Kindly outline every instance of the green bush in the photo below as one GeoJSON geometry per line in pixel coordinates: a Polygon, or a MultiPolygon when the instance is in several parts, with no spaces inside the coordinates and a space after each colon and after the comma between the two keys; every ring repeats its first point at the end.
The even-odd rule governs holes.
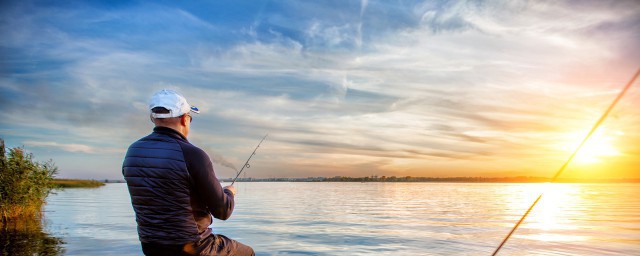
{"type": "Polygon", "coordinates": [[[2,220],[23,216],[32,216],[40,214],[43,205],[52,187],[52,182],[53,176],[57,173],[57,169],[52,160],[43,163],[33,162],[33,154],[25,152],[24,148],[13,148],[6,151],[4,141],[0,138],[0,211],[2,215],[2,220]]]}

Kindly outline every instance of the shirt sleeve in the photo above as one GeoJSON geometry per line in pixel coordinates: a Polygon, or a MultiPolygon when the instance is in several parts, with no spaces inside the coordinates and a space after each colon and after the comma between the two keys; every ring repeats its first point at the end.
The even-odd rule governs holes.
{"type": "Polygon", "coordinates": [[[187,167],[192,179],[194,186],[194,191],[198,194],[198,198],[202,199],[209,210],[209,211],[216,219],[227,220],[231,215],[234,208],[234,197],[231,191],[223,189],[215,174],[212,163],[208,155],[202,150],[192,145],[189,145],[183,148],[184,156],[187,163],[187,167]]]}

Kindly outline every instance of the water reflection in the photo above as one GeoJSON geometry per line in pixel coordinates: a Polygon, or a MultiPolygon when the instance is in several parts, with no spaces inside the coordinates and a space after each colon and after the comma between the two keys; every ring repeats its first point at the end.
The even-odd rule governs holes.
{"type": "MultiPolygon", "coordinates": [[[[214,221],[214,230],[252,246],[260,255],[490,255],[537,196],[545,190],[545,195],[501,251],[499,255],[640,255],[640,196],[640,184],[548,184],[486,183],[328,183],[239,183],[236,208],[233,217],[226,221],[214,221]]],[[[64,255],[142,255],[136,231],[135,218],[125,184],[108,184],[100,188],[88,190],[78,189],[60,191],[47,199],[45,232],[64,239],[64,255]]],[[[0,255],[28,255],[15,253],[0,251],[0,255]]]]}
{"type": "Polygon", "coordinates": [[[546,242],[559,242],[582,241],[586,240],[587,238],[575,234],[574,230],[579,226],[575,218],[581,217],[585,212],[589,212],[596,209],[583,208],[589,204],[583,196],[583,186],[580,184],[567,184],[547,183],[545,184],[536,184],[533,190],[537,194],[542,192],[543,196],[532,213],[527,220],[529,228],[536,230],[536,234],[531,234],[526,236],[527,239],[536,240],[546,242]]]}
{"type": "Polygon", "coordinates": [[[525,249],[529,251],[536,251],[531,255],[638,255],[640,242],[636,233],[640,228],[637,213],[640,201],[637,195],[640,187],[636,184],[532,184],[506,185],[508,193],[519,199],[510,201],[505,208],[517,210],[510,213],[512,219],[509,226],[513,225],[540,193],[544,193],[541,200],[531,212],[507,244],[506,253],[518,254],[518,250],[525,249]]]}
{"type": "Polygon", "coordinates": [[[63,255],[64,251],[62,246],[63,240],[59,238],[51,236],[43,231],[42,223],[40,218],[22,218],[18,219],[12,219],[0,221],[0,255],[10,255],[14,256],[31,255],[39,255],[48,256],[63,255]]]}

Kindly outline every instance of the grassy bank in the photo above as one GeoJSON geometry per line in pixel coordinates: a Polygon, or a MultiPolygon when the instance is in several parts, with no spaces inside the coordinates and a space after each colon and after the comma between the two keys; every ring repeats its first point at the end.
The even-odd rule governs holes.
{"type": "Polygon", "coordinates": [[[105,185],[104,183],[94,180],[71,179],[53,179],[52,182],[52,186],[55,188],[94,188],[99,187],[105,185]]]}

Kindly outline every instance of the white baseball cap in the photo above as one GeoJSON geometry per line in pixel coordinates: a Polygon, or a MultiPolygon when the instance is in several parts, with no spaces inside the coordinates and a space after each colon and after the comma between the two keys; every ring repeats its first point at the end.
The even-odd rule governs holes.
{"type": "Polygon", "coordinates": [[[184,97],[180,94],[172,90],[164,89],[155,93],[151,98],[149,102],[149,109],[151,110],[156,107],[162,107],[167,109],[170,113],[151,113],[152,118],[166,118],[177,117],[181,116],[190,112],[199,113],[199,111],[197,107],[189,105],[184,97]]]}

